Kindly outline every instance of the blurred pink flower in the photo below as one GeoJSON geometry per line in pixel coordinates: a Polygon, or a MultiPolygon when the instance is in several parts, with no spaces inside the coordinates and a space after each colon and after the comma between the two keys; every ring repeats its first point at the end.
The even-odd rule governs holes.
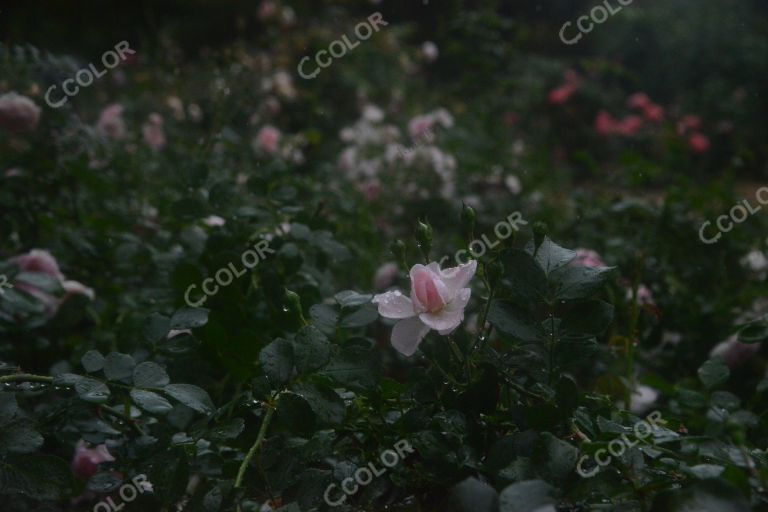
{"type": "Polygon", "coordinates": [[[578,87],[575,83],[566,83],[556,88],[551,90],[548,95],[548,100],[550,104],[557,105],[561,105],[566,103],[573,94],[577,91],[578,87]]]}
{"type": "Polygon", "coordinates": [[[374,288],[379,291],[387,288],[393,284],[398,274],[398,266],[394,261],[385,263],[377,269],[374,278],[374,288]]]}
{"type": "Polygon", "coordinates": [[[114,140],[119,140],[124,138],[126,134],[126,127],[122,116],[123,108],[120,104],[111,104],[103,109],[100,114],[96,127],[97,133],[102,137],[114,140]]]}
{"type": "Polygon", "coordinates": [[[638,92],[631,95],[627,100],[627,107],[634,109],[645,110],[649,106],[652,104],[652,103],[648,95],[642,92],[638,92]]]}
{"type": "Polygon", "coordinates": [[[426,134],[430,132],[434,121],[432,117],[427,115],[423,115],[421,116],[417,116],[410,120],[408,127],[409,133],[412,139],[416,140],[422,137],[426,134]]]}
{"type": "MultiPolygon", "coordinates": [[[[648,287],[643,284],[639,284],[637,291],[637,301],[638,305],[643,306],[647,305],[651,306],[655,305],[652,293],[648,287]]],[[[632,299],[632,289],[628,285],[626,292],[626,300],[631,301],[632,299]]]]}
{"type": "Polygon", "coordinates": [[[729,368],[733,369],[742,365],[760,351],[761,343],[744,344],[738,341],[737,335],[734,334],[726,340],[719,343],[710,351],[709,357],[720,357],[729,368]]]}
{"type": "Polygon", "coordinates": [[[690,130],[698,130],[701,126],[701,120],[698,116],[692,115],[686,115],[681,118],[678,122],[677,129],[679,135],[683,135],[690,130]]]}
{"type": "Polygon", "coordinates": [[[256,144],[259,149],[269,154],[273,154],[277,152],[280,138],[280,131],[271,125],[268,125],[261,128],[256,137],[256,144]]]}
{"type": "Polygon", "coordinates": [[[638,130],[642,127],[643,123],[643,119],[639,116],[634,115],[630,115],[625,117],[620,121],[616,127],[616,133],[625,136],[631,136],[635,135],[638,130]]]}
{"type": "Polygon", "coordinates": [[[166,142],[165,134],[163,126],[164,122],[163,117],[156,113],[152,113],[142,127],[142,132],[145,143],[153,150],[158,150],[165,146],[166,142]]]}
{"type": "Polygon", "coordinates": [[[690,149],[693,153],[699,154],[704,153],[708,151],[710,147],[710,141],[706,136],[699,132],[692,132],[688,137],[688,145],[690,149]]]}
{"type": "Polygon", "coordinates": [[[421,52],[422,56],[426,62],[433,62],[438,58],[439,54],[439,50],[437,46],[434,42],[430,41],[425,41],[421,47],[421,52]]]}
{"type": "Polygon", "coordinates": [[[463,321],[465,308],[471,295],[471,289],[466,286],[475,274],[477,262],[473,260],[458,267],[441,270],[438,263],[433,262],[426,266],[419,264],[414,265],[410,271],[411,289],[410,298],[397,291],[391,291],[374,296],[372,302],[378,305],[379,314],[385,318],[398,319],[392,331],[391,340],[393,347],[407,357],[413,355],[424,336],[433,328],[443,335],[449,334],[463,321]]]}
{"type": "Polygon", "coordinates": [[[224,226],[226,222],[225,219],[217,215],[211,215],[203,219],[203,223],[207,226],[212,227],[217,227],[224,226]]]}
{"type": "Polygon", "coordinates": [[[262,1],[258,8],[257,15],[261,20],[267,20],[273,17],[277,14],[277,7],[276,3],[270,0],[265,0],[267,1],[262,1]]]}
{"type": "Polygon", "coordinates": [[[570,263],[577,266],[593,267],[593,268],[606,266],[600,255],[596,251],[585,248],[578,248],[575,250],[576,254],[576,258],[570,263]]]}
{"type": "Polygon", "coordinates": [[[14,288],[21,290],[38,299],[45,307],[46,311],[49,316],[55,315],[62,303],[68,298],[74,295],[84,295],[90,300],[94,300],[95,294],[93,290],[76,281],[66,280],[60,270],[56,260],[48,250],[33,249],[29,253],[17,256],[11,259],[19,268],[23,272],[38,273],[47,275],[58,281],[65,292],[63,298],[58,298],[29,283],[17,280],[14,283],[14,288]]]}
{"type": "Polygon", "coordinates": [[[607,136],[615,133],[617,126],[617,122],[608,112],[604,110],[600,110],[597,115],[595,119],[594,128],[597,134],[603,136],[607,136]]]}
{"type": "Polygon", "coordinates": [[[646,120],[653,123],[657,123],[663,121],[665,113],[663,108],[659,105],[651,103],[644,110],[644,116],[646,120]]]}
{"type": "Polygon", "coordinates": [[[38,124],[41,110],[30,98],[20,95],[15,92],[10,92],[0,96],[0,127],[13,134],[21,134],[34,131],[38,124]]]}

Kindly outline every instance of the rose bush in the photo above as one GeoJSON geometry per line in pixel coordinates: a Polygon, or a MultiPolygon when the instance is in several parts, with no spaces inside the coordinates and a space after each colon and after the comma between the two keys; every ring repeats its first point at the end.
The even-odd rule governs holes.
{"type": "MultiPolygon", "coordinates": [[[[698,240],[700,223],[728,211],[764,177],[764,98],[760,91],[766,45],[760,5],[716,0],[680,19],[678,1],[628,7],[573,49],[552,50],[559,24],[523,6],[379,6],[387,25],[311,81],[292,72],[302,57],[340,37],[374,11],[343,4],[318,14],[275,0],[254,6],[200,5],[179,24],[123,13],[125,24],[151,36],[130,43],[137,53],[56,110],[43,107],[42,93],[93,60],[94,48],[62,50],[53,30],[35,30],[47,51],[11,40],[0,58],[0,237],[0,349],[0,509],[90,511],[99,503],[118,503],[122,485],[148,482],[126,509],[204,512],[369,510],[473,512],[759,510],[766,506],[768,484],[766,246],[766,218],[756,213],[712,245],[698,240]],[[733,49],[726,60],[689,42],[676,47],[672,34],[733,49]],[[228,19],[225,41],[203,39],[195,20],[212,25],[228,19]],[[218,288],[194,308],[184,299],[188,289],[215,281],[218,288]],[[405,442],[411,447],[382,475],[383,453],[405,442]],[[254,247],[264,249],[256,266],[239,266],[254,247]],[[637,425],[651,414],[660,419],[641,437],[637,425]],[[453,266],[442,264],[457,254],[470,254],[453,266]]],[[[22,6],[8,14],[13,36],[26,34],[22,6]]],[[[87,20],[99,10],[90,6],[72,11],[87,20]]],[[[569,8],[558,6],[557,19],[575,19],[569,8]]]]}

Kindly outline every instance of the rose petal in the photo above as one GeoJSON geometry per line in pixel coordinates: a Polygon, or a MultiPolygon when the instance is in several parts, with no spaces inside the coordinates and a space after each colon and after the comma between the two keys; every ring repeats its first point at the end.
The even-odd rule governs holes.
{"type": "Polygon", "coordinates": [[[429,332],[430,328],[420,321],[418,317],[415,317],[402,320],[395,325],[392,332],[391,339],[393,347],[405,356],[410,356],[414,354],[424,336],[429,332]]]}
{"type": "Polygon", "coordinates": [[[462,310],[466,307],[471,296],[471,288],[461,288],[451,302],[446,305],[445,310],[450,312],[462,310]]]}
{"type": "Polygon", "coordinates": [[[441,309],[447,303],[451,296],[440,275],[432,271],[430,268],[420,264],[416,264],[410,269],[411,289],[411,299],[414,304],[416,311],[435,311],[441,309]]]}
{"type": "Polygon", "coordinates": [[[441,279],[448,291],[449,296],[452,298],[456,295],[459,290],[465,288],[467,284],[472,278],[476,272],[477,262],[476,260],[472,260],[457,267],[443,269],[440,273],[441,279]]]}
{"type": "Polygon", "coordinates": [[[399,291],[391,291],[374,296],[372,302],[378,305],[378,311],[380,315],[386,318],[399,319],[414,317],[416,314],[411,300],[399,291]]]}
{"type": "Polygon", "coordinates": [[[423,313],[419,315],[420,320],[425,324],[431,328],[440,331],[451,330],[457,327],[463,319],[464,314],[463,309],[453,311],[443,310],[438,313],[423,313]]]}

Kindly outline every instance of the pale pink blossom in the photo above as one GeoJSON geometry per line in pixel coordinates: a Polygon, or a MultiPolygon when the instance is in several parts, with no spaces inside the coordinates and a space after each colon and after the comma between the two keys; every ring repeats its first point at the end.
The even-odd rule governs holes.
{"type": "Polygon", "coordinates": [[[109,452],[106,445],[102,444],[89,448],[85,441],[81,439],[76,445],[74,454],[71,463],[71,467],[74,474],[83,480],[87,480],[97,472],[100,463],[115,461],[115,459],[109,452]]]}
{"type": "Polygon", "coordinates": [[[393,262],[387,262],[378,268],[374,277],[374,288],[377,290],[384,290],[393,284],[399,272],[397,263],[393,262]]]}
{"type": "Polygon", "coordinates": [[[410,120],[408,127],[410,136],[415,140],[425,136],[425,134],[429,133],[433,124],[433,120],[431,116],[424,115],[422,116],[417,116],[410,120]]]}
{"type": "Polygon", "coordinates": [[[632,393],[630,397],[630,411],[636,414],[642,414],[648,410],[656,401],[659,395],[658,390],[646,385],[638,385],[632,393]]]}
{"type": "Polygon", "coordinates": [[[217,215],[211,215],[203,219],[204,224],[210,227],[217,227],[224,226],[226,222],[225,219],[217,215]]]}
{"type": "Polygon", "coordinates": [[[421,47],[421,54],[426,62],[433,62],[438,58],[439,54],[439,50],[437,46],[434,42],[430,41],[425,41],[421,47]]]}
{"type": "Polygon", "coordinates": [[[93,301],[96,295],[92,289],[76,281],[67,280],[60,270],[56,260],[48,250],[33,249],[28,253],[14,257],[10,260],[16,264],[21,272],[44,274],[58,281],[65,293],[63,297],[59,298],[29,283],[18,280],[14,280],[14,288],[21,290],[34,297],[44,305],[48,316],[53,316],[66,299],[74,295],[82,295],[93,301]]]}
{"type": "Polygon", "coordinates": [[[458,327],[464,318],[464,310],[471,296],[471,289],[466,286],[475,274],[477,263],[474,259],[456,268],[441,270],[438,263],[433,262],[426,266],[419,264],[414,265],[410,271],[411,290],[410,298],[398,291],[391,291],[374,296],[372,302],[378,305],[379,314],[384,317],[399,320],[393,328],[391,339],[394,348],[406,356],[413,355],[424,336],[432,329],[437,330],[442,335],[448,334],[458,327]]]}
{"type": "Polygon", "coordinates": [[[268,125],[261,128],[256,137],[256,146],[262,151],[269,154],[273,154],[277,152],[279,147],[280,131],[271,125],[268,125]]]}
{"type": "Polygon", "coordinates": [[[594,268],[604,267],[606,266],[600,255],[596,251],[585,248],[578,248],[575,250],[576,254],[576,258],[570,264],[577,266],[582,266],[594,268]]]}
{"type": "Polygon", "coordinates": [[[729,368],[734,369],[745,363],[759,352],[761,344],[757,343],[746,344],[738,341],[737,335],[734,334],[726,340],[719,343],[712,349],[709,355],[711,357],[720,357],[729,368]]]}
{"type": "Polygon", "coordinates": [[[105,138],[115,140],[120,140],[124,138],[126,134],[126,126],[122,116],[123,108],[120,104],[113,104],[104,108],[101,112],[96,126],[96,130],[99,135],[105,138]]]}
{"type": "Polygon", "coordinates": [[[21,134],[34,131],[38,124],[41,110],[31,99],[15,92],[10,92],[0,96],[0,128],[1,128],[13,134],[21,134]]]}
{"type": "MultiPolygon", "coordinates": [[[[638,305],[643,306],[651,306],[655,305],[652,293],[648,287],[641,283],[638,287],[636,297],[638,305]]],[[[626,299],[631,302],[632,299],[632,289],[629,287],[627,287],[626,295],[626,299]]]]}
{"type": "Polygon", "coordinates": [[[163,126],[164,122],[162,116],[156,113],[152,113],[142,127],[142,132],[145,143],[153,150],[158,150],[165,146],[166,142],[165,132],[163,126]]]}

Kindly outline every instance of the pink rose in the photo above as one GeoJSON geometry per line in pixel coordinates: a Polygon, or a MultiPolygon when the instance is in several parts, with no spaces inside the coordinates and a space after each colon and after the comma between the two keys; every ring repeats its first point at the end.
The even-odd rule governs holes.
{"type": "Polygon", "coordinates": [[[15,92],[10,92],[0,96],[0,127],[13,134],[21,134],[34,131],[38,124],[41,110],[30,98],[20,95],[15,92]]]}
{"type": "Polygon", "coordinates": [[[103,109],[100,114],[96,127],[96,131],[104,138],[115,140],[122,140],[126,135],[126,128],[125,123],[122,117],[123,107],[118,104],[112,104],[103,109]]]}
{"type": "Polygon", "coordinates": [[[28,283],[16,280],[14,284],[14,288],[21,290],[36,298],[44,305],[49,316],[55,315],[64,300],[74,295],[83,295],[94,301],[95,295],[94,290],[76,281],[66,280],[60,270],[57,262],[50,252],[45,250],[33,249],[29,253],[14,257],[11,261],[17,265],[22,272],[37,273],[44,274],[58,280],[65,293],[63,298],[56,297],[28,283]]]}
{"type": "Polygon", "coordinates": [[[71,465],[72,470],[75,475],[84,480],[88,479],[98,471],[98,465],[104,462],[110,462],[116,460],[109,452],[105,444],[101,444],[93,448],[88,448],[86,442],[81,439],[76,446],[71,465]]]}
{"type": "Polygon", "coordinates": [[[644,110],[644,116],[646,120],[653,123],[657,123],[663,121],[665,113],[663,107],[656,104],[649,104],[644,110]]]}
{"type": "Polygon", "coordinates": [[[602,110],[598,112],[595,120],[594,127],[597,134],[603,136],[607,136],[612,134],[616,132],[617,126],[617,122],[606,110],[602,110]]]}
{"type": "Polygon", "coordinates": [[[158,150],[165,146],[166,142],[165,133],[163,127],[164,122],[163,117],[156,113],[151,113],[147,121],[142,126],[142,132],[145,143],[153,150],[158,150]]]}
{"type": "Polygon", "coordinates": [[[576,254],[576,258],[571,263],[572,265],[590,267],[594,268],[606,266],[604,262],[598,253],[590,249],[582,248],[578,248],[575,250],[576,254]]]}
{"type": "Polygon", "coordinates": [[[683,135],[690,130],[698,130],[701,126],[701,120],[698,116],[692,115],[686,115],[681,118],[678,123],[677,130],[679,135],[683,135]]]}
{"type": "Polygon", "coordinates": [[[399,319],[392,331],[391,340],[393,347],[407,357],[413,355],[424,336],[433,328],[443,335],[449,334],[463,321],[465,308],[471,295],[471,289],[466,286],[475,273],[477,262],[473,260],[458,267],[441,270],[438,263],[433,262],[426,266],[419,264],[414,265],[410,271],[411,289],[410,298],[397,291],[392,291],[377,295],[371,301],[378,305],[379,314],[386,318],[399,319]]]}
{"type": "Polygon", "coordinates": [[[409,133],[412,139],[417,140],[429,133],[431,131],[434,121],[432,116],[426,115],[417,116],[409,121],[408,128],[409,133]]]}
{"type": "Polygon", "coordinates": [[[761,344],[759,343],[747,344],[739,342],[736,334],[732,336],[716,345],[711,351],[709,357],[720,357],[730,369],[734,369],[742,365],[759,352],[761,344]]]}
{"type": "Polygon", "coordinates": [[[689,135],[688,140],[688,145],[690,149],[693,153],[699,154],[704,153],[708,151],[710,147],[710,141],[706,136],[699,132],[694,132],[689,135]]]}
{"type": "Polygon", "coordinates": [[[643,121],[641,117],[635,115],[631,115],[624,118],[620,121],[616,127],[616,132],[624,136],[631,136],[635,135],[638,130],[642,127],[643,121]]]}
{"type": "Polygon", "coordinates": [[[273,154],[277,152],[280,138],[280,131],[271,125],[268,125],[261,128],[256,137],[256,143],[258,148],[269,154],[273,154]]]}
{"type": "Polygon", "coordinates": [[[651,105],[651,101],[647,94],[640,92],[630,95],[627,101],[627,107],[634,109],[644,110],[651,105]]]}
{"type": "Polygon", "coordinates": [[[550,91],[548,96],[548,100],[550,104],[556,105],[560,105],[565,104],[578,88],[576,83],[567,83],[550,91]]]}

